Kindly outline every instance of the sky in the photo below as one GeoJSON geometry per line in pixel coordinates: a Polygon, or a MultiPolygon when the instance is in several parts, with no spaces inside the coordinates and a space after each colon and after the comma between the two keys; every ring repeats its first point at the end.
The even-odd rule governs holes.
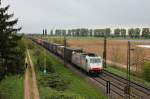
{"type": "Polygon", "coordinates": [[[118,27],[150,27],[150,0],[2,0],[2,2],[3,6],[4,6],[8,4],[11,6],[9,10],[9,13],[13,13],[15,14],[14,18],[19,18],[18,26],[22,26],[22,28],[21,32],[28,33],[42,33],[42,29],[46,29],[49,31],[52,29],[57,29],[88,28],[97,28],[118,27]]]}

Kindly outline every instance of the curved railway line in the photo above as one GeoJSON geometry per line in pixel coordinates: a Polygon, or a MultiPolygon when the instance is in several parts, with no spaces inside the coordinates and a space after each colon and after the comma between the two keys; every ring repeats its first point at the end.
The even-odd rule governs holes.
{"type": "MultiPolygon", "coordinates": [[[[83,76],[89,79],[89,80],[93,80],[92,83],[99,83],[97,84],[93,84],[96,85],[96,86],[101,88],[103,85],[103,91],[108,94],[109,99],[150,99],[150,88],[148,88],[144,86],[141,84],[136,83],[134,82],[130,82],[131,93],[129,94],[125,94],[125,88],[127,85],[127,79],[120,76],[112,73],[108,71],[104,70],[102,74],[98,76],[90,77],[86,75],[87,74],[74,67],[73,64],[69,62],[67,62],[67,67],[71,68],[72,71],[79,71],[77,72],[81,74],[77,74],[82,76],[85,75],[83,76]]],[[[63,63],[64,62],[62,58],[55,54],[50,51],[52,55],[56,58],[61,62],[63,63]]],[[[36,43],[38,44],[37,41],[36,43]]],[[[41,44],[40,46],[42,46],[41,44]]]]}
{"type": "MultiPolygon", "coordinates": [[[[125,95],[125,88],[127,85],[127,79],[126,79],[122,77],[112,73],[108,71],[104,70],[102,75],[101,75],[98,77],[92,78],[94,79],[98,82],[102,84],[102,85],[107,87],[108,88],[107,90],[108,92],[106,93],[113,93],[119,96],[124,97],[125,97],[126,93],[125,95]],[[109,89],[108,86],[108,82],[109,84],[109,89]]],[[[130,97],[132,99],[150,99],[150,88],[148,88],[140,84],[134,82],[130,82],[130,86],[131,90],[130,97]]]]}

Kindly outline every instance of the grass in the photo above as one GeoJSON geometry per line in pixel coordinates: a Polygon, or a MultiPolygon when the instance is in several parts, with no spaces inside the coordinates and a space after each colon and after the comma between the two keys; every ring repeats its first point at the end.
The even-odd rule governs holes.
{"type": "Polygon", "coordinates": [[[0,82],[0,99],[23,99],[23,80],[22,76],[17,75],[15,76],[8,76],[0,82]]]}
{"type": "MultiPolygon", "coordinates": [[[[107,70],[113,73],[123,77],[126,78],[126,70],[124,69],[115,68],[111,66],[107,66],[106,70],[107,70]]],[[[133,73],[130,77],[131,77],[131,81],[141,83],[146,86],[149,87],[150,87],[150,82],[146,81],[143,79],[136,76],[135,77],[133,73]]]]}
{"type": "MultiPolygon", "coordinates": [[[[103,99],[107,98],[103,95],[102,94],[98,89],[85,80],[85,79],[78,76],[71,72],[69,69],[65,68],[64,68],[63,64],[62,64],[57,60],[51,56],[49,52],[47,51],[46,50],[46,54],[49,58],[49,61],[51,61],[52,65],[51,65],[57,75],[59,75],[60,78],[70,82],[69,84],[69,88],[67,90],[63,91],[58,91],[49,87],[43,86],[39,84],[38,87],[39,85],[39,90],[41,98],[42,99],[46,98],[47,97],[51,97],[56,98],[56,96],[63,97],[65,97],[60,99],[65,99],[67,97],[71,97],[77,99],[103,99]]],[[[34,64],[36,64],[36,58],[37,57],[33,56],[34,55],[34,51],[35,49],[31,50],[30,49],[31,56],[34,64]]],[[[36,73],[37,75],[37,79],[39,79],[43,76],[41,76],[42,72],[41,71],[37,71],[36,73]]],[[[44,51],[44,49],[38,46],[36,49],[41,49],[39,50],[44,51]]]]}

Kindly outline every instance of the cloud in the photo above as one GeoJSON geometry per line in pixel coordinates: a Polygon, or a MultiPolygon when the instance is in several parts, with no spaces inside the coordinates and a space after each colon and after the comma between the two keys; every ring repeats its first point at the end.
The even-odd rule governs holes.
{"type": "Polygon", "coordinates": [[[26,33],[35,32],[33,33],[38,32],[36,33],[42,32],[43,27],[44,28],[50,29],[61,28],[66,28],[87,27],[91,27],[95,28],[100,27],[123,26],[137,26],[150,25],[150,15],[149,10],[150,8],[149,3],[150,5],[150,0],[7,0],[3,0],[4,4],[10,4],[11,6],[11,11],[14,11],[15,15],[16,18],[17,16],[20,20],[19,25],[23,26],[22,32],[28,32],[26,33]]]}

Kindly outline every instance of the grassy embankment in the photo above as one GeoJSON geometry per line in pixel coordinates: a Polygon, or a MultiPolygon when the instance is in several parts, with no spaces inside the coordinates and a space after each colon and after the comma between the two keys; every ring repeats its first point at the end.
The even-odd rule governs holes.
{"type": "Polygon", "coordinates": [[[40,61],[42,60],[38,60],[37,57],[41,56],[42,57],[40,54],[39,56],[35,53],[38,52],[38,54],[44,52],[44,49],[39,46],[35,45],[34,44],[34,48],[30,49],[30,53],[34,64],[36,68],[37,79],[39,88],[40,95],[41,99],[50,98],[50,99],[55,98],[60,99],[64,99],[70,97],[68,98],[83,99],[105,99],[106,97],[102,95],[100,91],[96,88],[87,82],[85,79],[78,76],[74,74],[69,70],[65,68],[64,67],[64,66],[50,55],[48,51],[46,51],[46,58],[47,70],[49,70],[49,72],[47,75],[43,75],[43,67],[39,66],[37,66],[41,63],[40,61]],[[39,64],[36,63],[38,62],[39,64]],[[37,51],[38,50],[40,51],[37,51]]]}
{"type": "Polygon", "coordinates": [[[23,77],[19,75],[15,75],[17,76],[9,76],[4,79],[0,82],[0,99],[23,99],[23,77]]]}
{"type": "MultiPolygon", "coordinates": [[[[126,78],[126,74],[127,76],[126,71],[127,70],[120,68],[119,68],[115,66],[110,66],[108,65],[106,69],[107,70],[113,73],[123,77],[126,78]]],[[[131,81],[141,83],[146,86],[149,87],[150,87],[150,82],[149,82],[143,79],[145,78],[142,78],[142,74],[139,74],[138,78],[137,75],[136,77],[134,73],[131,73],[131,77],[130,75],[131,79],[131,81]],[[141,78],[140,79],[140,77],[141,77],[141,78]]]]}

